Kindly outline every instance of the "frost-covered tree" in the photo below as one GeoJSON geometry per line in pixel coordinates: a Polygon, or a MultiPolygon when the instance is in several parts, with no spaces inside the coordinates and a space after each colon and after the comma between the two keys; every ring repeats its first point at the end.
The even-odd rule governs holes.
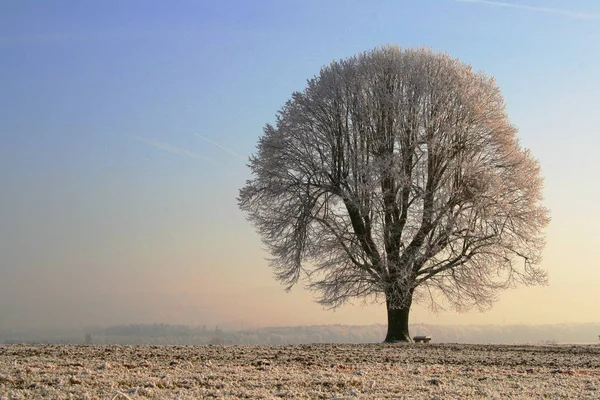
{"type": "Polygon", "coordinates": [[[426,301],[434,308],[441,306],[440,298],[458,310],[490,307],[500,289],[519,284],[545,284],[546,272],[537,267],[544,244],[543,231],[549,221],[548,212],[541,204],[543,183],[537,161],[518,142],[515,129],[507,118],[503,98],[493,79],[454,58],[425,49],[404,49],[388,46],[330,64],[308,83],[303,92],[296,92],[279,112],[275,126],[267,125],[249,164],[253,175],[239,194],[239,205],[253,223],[272,256],[270,260],[277,279],[289,289],[304,276],[307,286],[318,294],[320,303],[333,309],[354,298],[385,302],[389,321],[386,342],[409,341],[408,318],[412,301],[426,301]]]}

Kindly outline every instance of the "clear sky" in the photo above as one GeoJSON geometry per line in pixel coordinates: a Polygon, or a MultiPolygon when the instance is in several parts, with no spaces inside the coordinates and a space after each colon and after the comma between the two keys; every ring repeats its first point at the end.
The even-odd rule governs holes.
{"type": "Polygon", "coordinates": [[[433,314],[424,307],[414,307],[411,322],[440,324],[600,322],[600,193],[598,152],[600,141],[600,0],[459,1],[455,0],[313,0],[217,1],[183,0],[175,2],[142,0],[66,1],[0,1],[0,329],[62,325],[79,326],[153,322],[245,326],[339,323],[348,324],[386,323],[384,306],[348,306],[333,312],[321,309],[300,286],[287,294],[272,278],[260,240],[236,205],[237,191],[250,175],[245,164],[266,122],[273,122],[278,108],[325,64],[380,45],[425,46],[451,54],[496,77],[522,141],[540,161],[546,178],[545,201],[552,215],[543,267],[550,272],[550,286],[514,289],[504,293],[492,311],[459,314],[449,311],[433,314]]]}

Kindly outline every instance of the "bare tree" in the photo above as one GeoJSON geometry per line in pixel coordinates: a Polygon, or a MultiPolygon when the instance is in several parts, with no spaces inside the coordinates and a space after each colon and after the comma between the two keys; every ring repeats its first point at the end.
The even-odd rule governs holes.
{"type": "Polygon", "coordinates": [[[239,207],[246,212],[272,255],[271,262],[276,278],[289,289],[305,276],[308,287],[318,294],[320,303],[333,309],[354,298],[386,302],[388,321],[386,342],[409,341],[408,318],[412,301],[428,301],[434,309],[442,298],[460,312],[475,306],[483,308],[491,306],[499,289],[519,284],[546,284],[547,275],[537,267],[544,244],[543,231],[549,221],[548,212],[541,204],[543,182],[537,161],[517,141],[515,128],[509,123],[501,94],[494,80],[451,57],[424,49],[401,49],[391,45],[330,64],[308,83],[304,92],[295,92],[278,114],[275,126],[267,125],[249,164],[253,175],[239,194],[239,207]]]}

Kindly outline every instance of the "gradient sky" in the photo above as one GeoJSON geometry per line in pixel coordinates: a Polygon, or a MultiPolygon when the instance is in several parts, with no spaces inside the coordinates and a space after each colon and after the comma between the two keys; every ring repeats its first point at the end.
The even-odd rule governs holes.
{"type": "Polygon", "coordinates": [[[386,323],[384,306],[347,306],[334,312],[321,309],[300,286],[286,294],[272,277],[261,242],[236,206],[237,191],[250,175],[245,164],[266,122],[273,122],[278,108],[326,63],[383,45],[425,46],[451,54],[496,77],[522,142],[540,160],[546,180],[545,203],[552,215],[543,265],[550,274],[550,286],[508,290],[491,311],[460,314],[449,311],[434,314],[425,307],[414,307],[410,322],[440,324],[600,322],[600,193],[598,151],[600,143],[600,1],[589,0],[423,1],[381,0],[151,1],[147,0],[41,1],[0,1],[0,329],[142,323],[226,324],[237,327],[334,323],[353,324],[386,323]]]}

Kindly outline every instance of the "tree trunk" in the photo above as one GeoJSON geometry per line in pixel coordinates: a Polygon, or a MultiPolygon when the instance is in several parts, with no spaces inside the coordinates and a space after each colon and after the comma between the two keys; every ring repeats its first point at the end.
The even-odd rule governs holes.
{"type": "Polygon", "coordinates": [[[411,342],[408,323],[409,319],[410,305],[411,302],[399,308],[391,307],[390,301],[386,300],[388,323],[388,328],[386,337],[384,341],[385,343],[404,342],[411,342]]]}

